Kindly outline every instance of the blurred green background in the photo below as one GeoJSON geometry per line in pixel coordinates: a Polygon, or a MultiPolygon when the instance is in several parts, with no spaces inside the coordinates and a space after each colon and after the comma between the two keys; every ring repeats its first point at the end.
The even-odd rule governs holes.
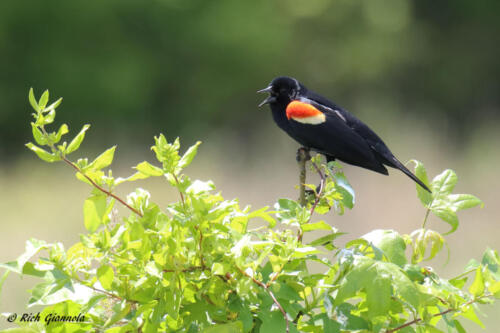
{"type": "MultiPolygon", "coordinates": [[[[289,75],[340,104],[368,123],[403,162],[413,158],[423,161],[432,176],[450,167],[460,176],[457,192],[474,193],[484,200],[486,207],[462,213],[459,231],[448,237],[451,254],[450,263],[444,267],[445,257],[431,264],[447,278],[460,271],[471,257],[479,257],[487,245],[500,250],[499,222],[500,102],[500,2],[492,0],[474,1],[343,0],[209,1],[203,0],[105,1],[4,0],[0,2],[0,200],[2,231],[0,235],[0,261],[12,260],[23,251],[25,240],[30,237],[63,242],[67,248],[78,240],[83,228],[81,204],[90,190],[63,165],[48,165],[40,161],[22,145],[31,139],[30,110],[26,97],[30,86],[39,94],[48,87],[53,97],[65,97],[55,122],[67,122],[74,134],[85,122],[93,124],[81,153],[93,157],[106,148],[118,143],[115,174],[129,175],[131,165],[153,157],[149,151],[153,136],[163,131],[170,139],[179,136],[186,146],[199,139],[205,141],[191,170],[193,176],[213,179],[225,197],[239,197],[242,204],[272,205],[278,197],[295,197],[298,176],[294,157],[297,145],[273,124],[269,111],[256,108],[263,97],[254,94],[277,75],[289,75]]],[[[357,194],[357,206],[343,217],[329,215],[326,221],[349,233],[341,243],[377,228],[392,228],[404,233],[418,228],[425,212],[415,195],[414,185],[402,174],[392,170],[390,178],[349,166],[344,169],[357,194]]],[[[10,276],[0,296],[0,312],[25,312],[26,290],[34,281],[10,276]]],[[[154,199],[163,205],[174,199],[166,183],[145,182],[136,185],[151,189],[154,199]]],[[[500,306],[486,308],[488,333],[500,324],[500,306]]],[[[442,231],[448,230],[438,220],[432,220],[430,227],[442,231]]],[[[472,333],[481,329],[470,325],[472,333]]]]}

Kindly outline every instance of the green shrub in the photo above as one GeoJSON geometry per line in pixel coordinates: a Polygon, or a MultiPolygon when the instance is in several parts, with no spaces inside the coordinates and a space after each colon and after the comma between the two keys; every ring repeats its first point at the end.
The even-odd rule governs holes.
{"type": "Polygon", "coordinates": [[[183,171],[195,157],[199,142],[181,154],[179,138],[170,143],[160,133],[152,147],[157,163],[141,162],[135,166],[136,172],[127,178],[115,178],[108,168],[112,163],[115,147],[108,149],[91,162],[87,159],[70,160],[68,156],[79,149],[89,125],[84,126],[69,144],[60,140],[69,131],[66,123],[53,133],[45,128],[54,121],[56,109],[61,99],[47,107],[49,94],[45,91],[38,102],[30,90],[30,102],[34,110],[33,134],[36,144],[26,145],[43,160],[49,162],[63,161],[74,169],[78,179],[92,186],[91,193],[84,203],[84,223],[88,233],[81,236],[81,241],[66,250],[61,243],[50,244],[32,239],[26,243],[26,252],[15,261],[0,265],[6,269],[2,283],[9,272],[37,277],[43,280],[32,288],[28,306],[43,305],[42,318],[50,314],[86,316],[84,322],[25,323],[17,319],[16,323],[25,330],[56,332],[158,332],[345,332],[420,332],[465,331],[460,322],[464,317],[482,325],[476,314],[478,304],[491,303],[500,296],[500,259],[496,251],[487,249],[481,261],[471,261],[462,274],[449,280],[441,277],[422,263],[435,257],[445,246],[444,236],[426,227],[427,216],[432,213],[451,226],[450,234],[459,226],[457,211],[480,205],[482,201],[471,195],[451,193],[458,179],[453,170],[446,170],[429,181],[423,165],[415,160],[417,176],[433,190],[432,195],[417,186],[418,197],[427,210],[422,228],[404,236],[393,230],[375,230],[338,248],[334,241],[344,233],[322,220],[317,220],[313,213],[322,215],[332,211],[339,215],[354,205],[354,193],[337,163],[321,164],[319,155],[312,158],[311,169],[323,175],[323,186],[317,191],[313,185],[301,203],[290,199],[279,199],[272,210],[267,207],[255,210],[240,207],[237,200],[225,200],[216,190],[212,181],[191,180],[183,171]],[[113,193],[118,185],[150,177],[160,177],[179,192],[179,200],[163,208],[154,203],[147,190],[138,188],[123,200],[113,193]],[[117,216],[115,205],[124,205],[130,211],[128,216],[117,216]],[[320,229],[322,236],[312,240],[303,236],[320,229]]]}

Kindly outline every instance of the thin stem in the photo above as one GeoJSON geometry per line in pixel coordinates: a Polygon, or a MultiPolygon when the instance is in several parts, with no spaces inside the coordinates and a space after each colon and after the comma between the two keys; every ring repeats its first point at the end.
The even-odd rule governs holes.
{"type": "Polygon", "coordinates": [[[72,167],[79,173],[83,176],[96,188],[107,195],[113,198],[132,211],[136,214],[141,217],[143,217],[143,214],[136,209],[127,204],[126,202],[114,194],[101,187],[82,171],[78,166],[71,161],[66,158],[67,157],[62,156],[62,160],[66,163],[72,167]]]}
{"type": "Polygon", "coordinates": [[[306,199],[305,193],[306,175],[306,163],[308,159],[309,155],[307,149],[303,147],[297,151],[297,160],[299,164],[299,171],[300,169],[299,178],[299,201],[302,206],[305,206],[307,202],[306,199]]]}
{"type": "Polygon", "coordinates": [[[183,272],[183,273],[187,272],[191,272],[199,270],[209,270],[207,267],[203,266],[194,266],[184,269],[180,270],[166,269],[161,270],[164,272],[170,273],[169,272],[173,273],[178,272],[183,272]]]}
{"type": "MultiPolygon", "coordinates": [[[[467,306],[472,304],[483,298],[485,298],[493,296],[492,294],[487,294],[480,296],[460,306],[459,308],[451,308],[443,311],[439,313],[433,315],[432,317],[436,317],[443,316],[451,312],[459,311],[460,307],[467,306]]],[[[392,333],[397,331],[414,324],[418,323],[422,321],[422,318],[417,318],[397,327],[393,329],[387,330],[386,333],[392,333]]]]}
{"type": "Polygon", "coordinates": [[[305,290],[306,289],[303,289],[304,299],[305,307],[308,313],[311,310],[307,297],[305,290]]]}
{"type": "Polygon", "coordinates": [[[203,234],[201,230],[202,229],[197,226],[194,228],[198,230],[200,234],[199,249],[200,259],[200,263],[202,267],[206,267],[205,266],[203,255],[202,246],[203,238],[203,234]]]}
{"type": "Polygon", "coordinates": [[[266,286],[269,287],[272,283],[276,281],[280,275],[280,274],[284,267],[284,263],[283,266],[282,264],[277,272],[276,271],[273,277],[267,282],[266,286]]]}
{"type": "Polygon", "coordinates": [[[174,174],[176,173],[172,173],[173,177],[176,182],[178,191],[180,195],[181,201],[184,209],[186,209],[184,196],[182,192],[179,188],[180,184],[180,183],[176,175],[174,174]]]}
{"type": "Polygon", "coordinates": [[[477,269],[478,268],[474,268],[472,269],[471,269],[453,278],[454,279],[458,279],[464,276],[476,271],[477,269]]]}
{"type": "Polygon", "coordinates": [[[325,181],[325,177],[321,170],[317,165],[316,163],[312,163],[320,178],[320,188],[317,194],[316,193],[316,198],[314,203],[312,207],[310,213],[311,217],[321,198],[322,193],[323,193],[325,181]]]}
{"type": "Polygon", "coordinates": [[[422,227],[422,229],[425,229],[426,223],[430,212],[430,208],[427,208],[427,209],[424,219],[422,227]]]}
{"type": "MultiPolygon", "coordinates": [[[[106,190],[100,186],[96,183],[79,168],[76,164],[69,160],[61,153],[61,157],[63,161],[75,169],[79,173],[85,177],[93,186],[102,192],[118,201],[125,206],[138,215],[138,216],[143,217],[143,214],[134,208],[129,205],[123,200],[109,191],[106,190]]],[[[42,132],[48,140],[49,136],[45,129],[43,125],[41,125],[40,128],[42,132]]],[[[52,150],[54,154],[57,150],[54,145],[54,144],[48,141],[48,145],[52,150]]]]}
{"type": "Polygon", "coordinates": [[[125,300],[126,301],[133,304],[138,303],[135,301],[126,299],[114,294],[107,291],[96,288],[92,286],[88,285],[83,281],[77,278],[73,277],[74,281],[75,280],[82,285],[96,292],[103,294],[107,296],[115,299],[121,301],[125,300]]]}
{"type": "Polygon", "coordinates": [[[267,292],[281,312],[282,313],[285,320],[286,326],[286,332],[288,333],[290,332],[289,327],[289,322],[288,317],[286,312],[282,306],[276,298],[274,294],[269,288],[269,286],[249,275],[244,271],[238,267],[238,269],[242,275],[243,275],[249,278],[256,284],[261,287],[267,292]]]}
{"type": "Polygon", "coordinates": [[[428,207],[426,212],[422,226],[422,229],[425,229],[426,224],[428,219],[429,214],[431,210],[432,205],[434,200],[434,198],[433,198],[428,207]]]}

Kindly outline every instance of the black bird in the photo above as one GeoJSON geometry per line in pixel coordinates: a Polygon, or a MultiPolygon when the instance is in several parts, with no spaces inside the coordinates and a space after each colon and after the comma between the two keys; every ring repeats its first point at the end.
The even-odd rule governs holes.
{"type": "Polygon", "coordinates": [[[430,192],[429,188],[412,173],[396,158],[378,135],[360,120],[346,110],[316,93],[309,90],[296,79],[284,76],[273,79],[269,86],[257,92],[268,93],[270,94],[258,107],[269,104],[275,121],[279,127],[303,146],[316,151],[324,155],[328,162],[337,159],[350,164],[371,170],[388,176],[388,171],[384,165],[399,169],[426,190],[430,192]]]}

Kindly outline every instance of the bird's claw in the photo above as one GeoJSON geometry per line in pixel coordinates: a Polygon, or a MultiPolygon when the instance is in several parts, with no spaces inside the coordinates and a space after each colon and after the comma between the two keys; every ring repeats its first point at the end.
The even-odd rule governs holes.
{"type": "Polygon", "coordinates": [[[298,148],[296,156],[297,162],[305,161],[309,161],[311,158],[309,149],[304,147],[298,148]]]}

